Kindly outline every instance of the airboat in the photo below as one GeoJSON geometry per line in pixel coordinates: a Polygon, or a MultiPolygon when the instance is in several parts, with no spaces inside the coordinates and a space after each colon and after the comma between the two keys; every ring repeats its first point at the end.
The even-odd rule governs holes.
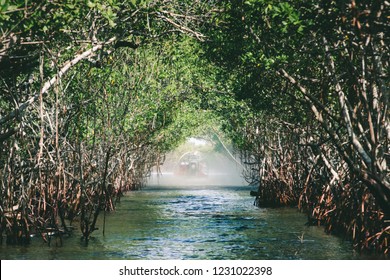
{"type": "Polygon", "coordinates": [[[187,152],[182,155],[179,159],[174,173],[179,176],[186,176],[201,177],[208,176],[208,166],[205,160],[202,156],[200,152],[196,151],[194,152],[187,152]]]}

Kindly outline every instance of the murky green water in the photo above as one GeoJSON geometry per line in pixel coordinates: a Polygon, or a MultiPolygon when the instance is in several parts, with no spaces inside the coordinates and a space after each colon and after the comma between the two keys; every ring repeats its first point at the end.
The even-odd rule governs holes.
{"type": "MultiPolygon", "coordinates": [[[[73,236],[65,238],[63,247],[49,246],[39,239],[34,239],[31,245],[25,247],[1,245],[0,259],[243,259],[352,259],[357,257],[350,244],[336,237],[325,234],[321,228],[305,226],[306,217],[295,209],[260,209],[253,206],[253,198],[249,196],[250,187],[216,186],[187,186],[183,187],[149,187],[144,190],[130,193],[123,197],[115,213],[111,213],[106,216],[106,234],[102,237],[102,230],[95,232],[87,248],[80,240],[80,232],[75,232],[73,236]]],[[[102,229],[102,220],[98,226],[102,229]]]]}

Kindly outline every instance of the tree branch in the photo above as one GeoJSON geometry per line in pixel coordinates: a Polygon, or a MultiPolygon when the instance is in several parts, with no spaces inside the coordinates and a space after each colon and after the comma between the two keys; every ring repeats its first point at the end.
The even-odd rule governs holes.
{"type": "Polygon", "coordinates": [[[105,42],[98,44],[78,55],[76,55],[73,59],[66,62],[64,64],[57,74],[47,81],[45,83],[42,87],[39,93],[36,94],[30,98],[28,100],[12,111],[6,116],[0,119],[0,126],[15,118],[19,115],[23,113],[31,104],[38,100],[40,95],[43,95],[57,82],[74,66],[82,60],[87,58],[92,55],[95,51],[102,49],[106,45],[111,44],[117,40],[116,36],[112,38],[105,42]]]}
{"type": "Polygon", "coordinates": [[[347,104],[347,100],[344,91],[343,91],[339,81],[337,79],[335,71],[335,67],[334,62],[332,58],[329,54],[329,47],[325,38],[323,38],[327,55],[329,71],[331,72],[335,86],[336,91],[339,97],[339,100],[343,115],[345,124],[351,141],[353,145],[359,154],[362,158],[367,167],[371,167],[372,160],[368,154],[364,149],[362,145],[358,139],[353,129],[353,126],[347,104]]]}

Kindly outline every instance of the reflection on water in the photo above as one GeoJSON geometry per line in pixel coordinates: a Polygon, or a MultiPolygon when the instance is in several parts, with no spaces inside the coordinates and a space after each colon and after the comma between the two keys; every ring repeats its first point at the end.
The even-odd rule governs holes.
{"type": "MultiPolygon", "coordinates": [[[[130,193],[123,197],[115,213],[108,214],[106,218],[106,232],[104,238],[101,230],[95,232],[88,247],[83,246],[78,231],[71,237],[65,239],[63,247],[48,246],[36,238],[28,247],[1,246],[0,259],[349,259],[356,258],[350,244],[336,237],[325,234],[321,228],[305,226],[306,217],[295,209],[288,208],[278,209],[260,209],[253,206],[253,198],[249,196],[250,187],[218,186],[160,187],[149,187],[144,190],[130,193]]],[[[98,226],[102,229],[102,220],[98,226]]]]}

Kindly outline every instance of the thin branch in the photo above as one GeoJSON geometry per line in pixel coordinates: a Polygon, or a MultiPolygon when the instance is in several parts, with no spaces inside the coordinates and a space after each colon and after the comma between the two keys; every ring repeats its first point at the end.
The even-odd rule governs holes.
{"type": "Polygon", "coordinates": [[[15,118],[21,114],[33,103],[38,100],[40,95],[44,95],[48,90],[68,72],[71,68],[84,59],[85,59],[92,55],[95,51],[102,49],[106,45],[111,44],[117,40],[116,36],[112,38],[105,42],[96,45],[73,58],[73,59],[66,62],[56,75],[55,75],[43,85],[39,93],[36,94],[30,98],[25,102],[11,112],[6,116],[0,119],[0,125],[4,125],[7,122],[15,118]]]}
{"type": "Polygon", "coordinates": [[[343,114],[345,124],[350,138],[353,145],[356,149],[364,161],[366,165],[371,167],[372,160],[368,154],[364,149],[353,129],[353,125],[351,119],[347,103],[347,99],[343,90],[336,76],[334,63],[333,59],[329,54],[329,47],[326,38],[323,38],[327,55],[329,70],[331,72],[335,86],[336,91],[339,97],[340,104],[343,114]]]}

